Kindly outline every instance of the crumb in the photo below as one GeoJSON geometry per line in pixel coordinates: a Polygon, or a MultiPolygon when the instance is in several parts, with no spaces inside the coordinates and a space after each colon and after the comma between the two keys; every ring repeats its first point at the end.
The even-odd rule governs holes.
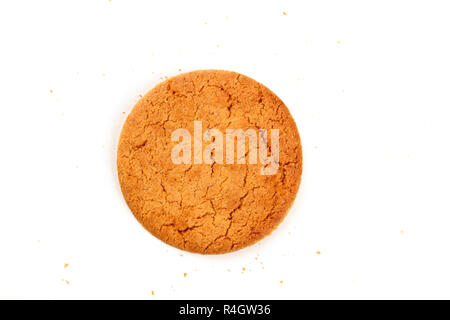
{"type": "Polygon", "coordinates": [[[125,114],[125,112],[122,112],[122,114],[125,114]]]}
{"type": "Polygon", "coordinates": [[[229,269],[226,270],[229,272],[231,272],[231,270],[229,269]]]}
{"type": "Polygon", "coordinates": [[[342,88],[341,93],[344,93],[344,89],[343,90],[342,88]]]}
{"type": "Polygon", "coordinates": [[[49,90],[50,93],[54,93],[52,89],[49,90]]]}
{"type": "Polygon", "coordinates": [[[400,231],[401,235],[404,235],[404,230],[402,230],[400,231]]]}
{"type": "Polygon", "coordinates": [[[341,41],[339,40],[337,40],[337,44],[341,44],[341,41]]]}
{"type": "Polygon", "coordinates": [[[242,269],[244,272],[246,270],[244,266],[242,269]]]}
{"type": "Polygon", "coordinates": [[[314,149],[318,149],[318,146],[314,146],[314,149]]]}
{"type": "Polygon", "coordinates": [[[64,263],[64,268],[66,268],[70,265],[68,263],[64,263]]]}
{"type": "Polygon", "coordinates": [[[187,277],[187,273],[182,274],[185,276],[183,277],[187,277]]]}
{"type": "Polygon", "coordinates": [[[183,257],[183,254],[180,254],[181,257],[183,257]]]}
{"type": "Polygon", "coordinates": [[[155,292],[153,290],[151,291],[152,295],[155,295],[155,292]]]}
{"type": "Polygon", "coordinates": [[[38,243],[40,243],[40,240],[37,240],[38,243]]]}
{"type": "Polygon", "coordinates": [[[219,44],[216,45],[218,49],[220,46],[219,44]]]}
{"type": "Polygon", "coordinates": [[[183,70],[179,69],[177,70],[180,72],[183,70]]]}
{"type": "Polygon", "coordinates": [[[319,255],[321,254],[321,251],[317,251],[316,254],[319,255]]]}
{"type": "Polygon", "coordinates": [[[141,98],[144,96],[141,94],[137,95],[141,98]]]}
{"type": "Polygon", "coordinates": [[[282,284],[285,282],[281,280],[279,281],[281,285],[282,284]]]}
{"type": "Polygon", "coordinates": [[[209,22],[204,22],[205,25],[209,24],[207,23],[209,22]]]}
{"type": "Polygon", "coordinates": [[[286,16],[288,14],[286,12],[282,12],[284,13],[282,14],[286,16]]]}
{"type": "Polygon", "coordinates": [[[255,260],[258,260],[258,257],[255,257],[255,260]]]}

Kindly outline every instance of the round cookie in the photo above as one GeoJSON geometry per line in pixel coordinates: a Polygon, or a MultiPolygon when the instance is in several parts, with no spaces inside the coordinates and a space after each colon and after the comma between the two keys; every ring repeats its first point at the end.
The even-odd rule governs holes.
{"type": "Polygon", "coordinates": [[[288,110],[281,100],[265,86],[248,77],[234,72],[217,70],[201,70],[178,75],[159,84],[145,95],[134,107],[123,126],[119,142],[117,158],[118,175],[123,195],[130,209],[143,226],[155,236],[165,242],[180,249],[203,254],[217,254],[231,252],[253,244],[271,233],[284,218],[293,203],[300,184],[302,169],[302,152],[300,139],[296,125],[288,110]],[[251,162],[250,139],[246,139],[245,154],[238,165],[236,143],[234,163],[225,161],[226,152],[231,144],[226,144],[227,129],[252,129],[258,133],[257,146],[258,162],[251,162]],[[199,143],[202,156],[211,142],[216,142],[216,138],[209,140],[205,139],[205,131],[214,128],[223,133],[223,162],[219,161],[218,147],[214,154],[217,158],[200,157],[201,163],[194,163],[194,157],[199,153],[194,144],[199,143]],[[173,132],[183,128],[192,138],[186,141],[185,149],[180,155],[186,155],[187,163],[176,164],[173,159],[174,149],[182,139],[173,139],[173,132]],[[273,156],[271,164],[277,169],[269,174],[261,174],[269,165],[262,162],[261,152],[265,149],[269,157],[273,156]],[[274,129],[278,129],[278,161],[275,156],[274,129]],[[200,139],[194,130],[195,124],[201,123],[200,139]],[[260,136],[261,128],[267,130],[267,136],[260,136]],[[262,143],[267,143],[267,149],[262,143]]]}

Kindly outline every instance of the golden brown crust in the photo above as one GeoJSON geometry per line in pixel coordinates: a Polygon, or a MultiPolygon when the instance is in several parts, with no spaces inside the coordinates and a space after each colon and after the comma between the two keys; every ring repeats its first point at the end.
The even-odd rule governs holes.
{"type": "Polygon", "coordinates": [[[234,72],[215,70],[202,70],[179,75],[162,82],[150,91],[137,103],[124,124],[119,142],[117,163],[119,180],[125,200],[135,216],[147,230],[166,243],[187,251],[208,254],[216,254],[234,251],[255,243],[271,233],[285,217],[294,200],[300,184],[302,168],[302,153],[300,139],[296,125],[287,108],[277,96],[261,84],[243,75],[234,72]],[[193,134],[193,120],[203,121],[203,129],[216,128],[225,133],[227,129],[279,129],[279,171],[273,175],[260,175],[261,164],[173,164],[170,151],[178,142],[171,141],[171,133],[176,129],[185,128],[193,134]]]}

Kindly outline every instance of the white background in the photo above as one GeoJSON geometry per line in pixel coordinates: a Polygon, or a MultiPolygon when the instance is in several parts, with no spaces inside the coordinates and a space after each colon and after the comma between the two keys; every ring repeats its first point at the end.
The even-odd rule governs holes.
{"type": "Polygon", "coordinates": [[[450,298],[450,239],[449,170],[450,48],[450,5],[448,1],[141,1],[122,0],[56,1],[1,1],[0,10],[0,298],[118,298],[167,299],[190,298],[450,298]],[[137,99],[165,77],[197,69],[229,69],[248,75],[272,89],[288,106],[298,125],[304,149],[304,176],[296,202],[285,221],[270,237],[250,248],[222,256],[204,256],[182,252],[159,241],[142,228],[125,205],[117,180],[115,157],[120,128],[137,99]]]}

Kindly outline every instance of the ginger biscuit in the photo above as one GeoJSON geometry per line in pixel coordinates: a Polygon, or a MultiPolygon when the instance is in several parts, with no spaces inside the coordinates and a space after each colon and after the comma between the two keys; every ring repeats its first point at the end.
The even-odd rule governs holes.
{"type": "Polygon", "coordinates": [[[253,79],[235,72],[216,70],[203,70],[181,74],[163,81],[141,98],[130,113],[122,129],[117,154],[118,175],[123,195],[130,209],[141,224],[156,237],[169,244],[186,251],[205,254],[219,254],[235,251],[253,244],[270,234],[281,222],[287,214],[296,196],[300,184],[302,169],[302,151],[300,138],[295,122],[283,102],[267,88],[253,79]]]}

